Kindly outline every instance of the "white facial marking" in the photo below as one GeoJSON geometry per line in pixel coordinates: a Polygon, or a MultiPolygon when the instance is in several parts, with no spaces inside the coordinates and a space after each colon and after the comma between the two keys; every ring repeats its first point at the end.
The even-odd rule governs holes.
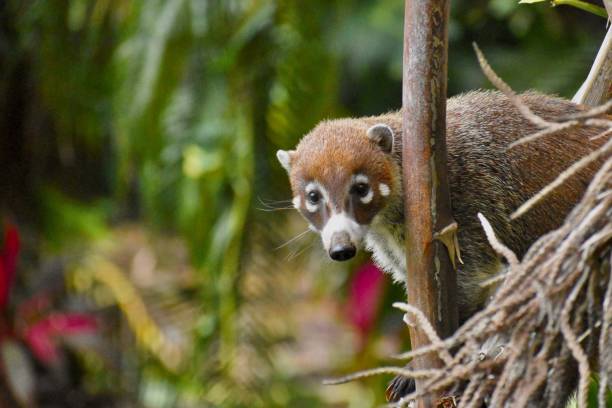
{"type": "Polygon", "coordinates": [[[382,196],[387,196],[390,194],[390,190],[389,186],[383,183],[380,183],[379,185],[379,189],[382,196]]]}
{"type": "Polygon", "coordinates": [[[373,190],[370,188],[365,196],[360,198],[360,200],[363,204],[367,204],[371,202],[373,198],[373,190]]]}
{"type": "Polygon", "coordinates": [[[305,201],[306,208],[309,212],[314,213],[318,210],[321,203],[329,202],[329,196],[325,188],[317,181],[314,181],[307,184],[305,189],[306,197],[311,191],[315,191],[320,192],[321,198],[317,204],[312,204],[307,198],[305,201]]]}
{"type": "Polygon", "coordinates": [[[306,201],[306,208],[310,213],[314,213],[317,212],[318,208],[319,208],[318,204],[313,204],[308,201],[306,201]]]}
{"type": "Polygon", "coordinates": [[[306,185],[305,190],[305,192],[308,193],[312,191],[317,189],[319,187],[319,183],[315,182],[310,182],[306,185]]]}
{"type": "Polygon", "coordinates": [[[323,198],[323,201],[329,203],[331,203],[329,194],[328,193],[326,189],[321,185],[317,183],[318,185],[319,190],[323,198]]]}
{"type": "Polygon", "coordinates": [[[301,205],[301,200],[300,196],[295,196],[292,201],[293,205],[295,209],[299,209],[301,205]]]}
{"type": "MultiPolygon", "coordinates": [[[[307,198],[308,194],[314,191],[319,191],[320,187],[319,183],[315,182],[312,182],[308,183],[305,189],[306,195],[307,198]]],[[[314,213],[318,210],[319,206],[319,204],[313,204],[306,198],[305,202],[307,211],[314,213]]]]}
{"type": "MultiPolygon", "coordinates": [[[[369,184],[369,179],[366,175],[362,174],[358,174],[354,176],[353,177],[353,184],[361,183],[365,184],[369,184]]],[[[363,204],[367,204],[371,202],[373,198],[373,192],[371,187],[366,195],[366,196],[360,198],[360,200],[363,204]]]]}
{"type": "Polygon", "coordinates": [[[366,183],[366,185],[369,181],[368,177],[366,175],[360,174],[358,174],[354,176],[354,182],[357,183],[366,183]]]}
{"type": "Polygon", "coordinates": [[[337,232],[344,232],[348,233],[352,243],[357,246],[361,241],[366,231],[366,228],[355,221],[344,213],[340,213],[338,214],[334,214],[329,219],[323,229],[321,235],[324,247],[328,251],[330,247],[333,234],[337,232]]]}

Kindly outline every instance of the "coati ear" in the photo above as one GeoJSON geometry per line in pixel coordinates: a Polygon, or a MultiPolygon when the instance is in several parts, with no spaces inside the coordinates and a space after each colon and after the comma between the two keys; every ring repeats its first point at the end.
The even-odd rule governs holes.
{"type": "Polygon", "coordinates": [[[368,129],[367,134],[368,138],[377,144],[383,151],[387,153],[391,153],[393,149],[393,145],[394,135],[393,130],[387,125],[383,123],[374,125],[368,129]]]}
{"type": "Polygon", "coordinates": [[[291,161],[292,157],[295,153],[295,151],[292,151],[278,150],[276,154],[278,160],[282,166],[288,172],[290,171],[291,167],[291,161]]]}

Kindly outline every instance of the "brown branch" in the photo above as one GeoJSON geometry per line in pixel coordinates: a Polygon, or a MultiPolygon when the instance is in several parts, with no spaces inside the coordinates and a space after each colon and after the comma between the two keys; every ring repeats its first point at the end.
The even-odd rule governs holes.
{"type": "MultiPolygon", "coordinates": [[[[446,94],[449,0],[427,0],[419,1],[405,0],[405,9],[403,79],[403,123],[402,146],[405,212],[407,281],[407,297],[410,304],[421,310],[433,328],[430,332],[426,325],[418,324],[410,328],[411,344],[416,348],[425,346],[431,342],[433,332],[442,337],[450,336],[457,327],[456,280],[447,249],[441,241],[454,242],[454,236],[449,240],[435,240],[435,236],[453,223],[446,167],[446,94]]],[[[411,363],[417,369],[431,369],[442,366],[442,361],[434,354],[422,354],[411,363]]],[[[433,406],[436,395],[419,394],[428,397],[418,401],[419,406],[433,406]]],[[[417,379],[416,383],[417,393],[422,391],[425,384],[423,380],[417,379]]],[[[451,357],[446,350],[441,356],[446,359],[451,357]]],[[[454,234],[455,230],[447,228],[448,234],[454,234]]]]}
{"type": "Polygon", "coordinates": [[[484,55],[476,43],[473,43],[473,47],[477,55],[478,60],[482,70],[485,75],[497,89],[506,95],[511,102],[520,112],[524,117],[540,128],[547,128],[555,125],[555,123],[547,121],[534,113],[528,106],[524,104],[510,86],[497,75],[484,56],[484,55]]]}
{"type": "Polygon", "coordinates": [[[360,371],[341,377],[323,380],[323,385],[336,385],[345,383],[360,379],[383,374],[389,374],[400,375],[409,378],[427,378],[439,373],[433,370],[412,370],[391,366],[393,367],[382,367],[360,371]]]}
{"type": "MultiPolygon", "coordinates": [[[[599,344],[599,350],[610,350],[611,343],[609,345],[610,334],[612,327],[612,273],[610,276],[603,304],[603,308],[605,311],[601,328],[601,334],[599,344]]],[[[600,354],[600,360],[599,364],[600,368],[599,374],[600,380],[598,396],[598,405],[601,407],[605,406],[608,381],[608,376],[610,366],[610,362],[606,360],[606,354],[600,354]]],[[[610,263],[612,266],[612,255],[611,253],[610,263]]]]}
{"type": "MultiPolygon", "coordinates": [[[[423,312],[417,308],[409,304],[399,302],[395,302],[393,306],[405,312],[404,321],[407,325],[413,327],[418,325],[428,338],[430,344],[436,346],[444,344],[438,335],[423,312]],[[409,313],[415,316],[417,321],[413,322],[408,316],[409,313]]],[[[438,351],[440,359],[445,363],[449,365],[452,360],[452,357],[448,351],[443,347],[439,347],[438,351]]]]}
{"type": "Polygon", "coordinates": [[[512,219],[516,219],[525,213],[545,197],[551,192],[562,184],[573,175],[583,169],[590,164],[612,152],[612,139],[611,139],[600,148],[579,160],[559,175],[550,183],[517,209],[511,216],[512,219]]]}
{"type": "Polygon", "coordinates": [[[477,215],[480,221],[491,246],[498,253],[506,258],[511,267],[516,268],[519,264],[518,258],[514,252],[498,240],[494,232],[492,227],[489,222],[483,214],[479,213],[477,215]]]}

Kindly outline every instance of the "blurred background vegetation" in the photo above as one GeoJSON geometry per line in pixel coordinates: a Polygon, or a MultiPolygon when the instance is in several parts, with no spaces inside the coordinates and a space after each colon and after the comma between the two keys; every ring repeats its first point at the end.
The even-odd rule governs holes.
{"type": "MultiPolygon", "coordinates": [[[[5,227],[4,260],[12,257],[16,236],[21,243],[8,303],[0,306],[1,406],[85,406],[210,407],[335,406],[368,407],[384,401],[385,377],[331,388],[320,385],[321,378],[389,362],[389,356],[407,345],[407,333],[390,303],[404,297],[361,258],[347,266],[328,262],[316,237],[308,233],[287,243],[307,226],[290,208],[288,182],[273,153],[280,148],[290,148],[322,118],[376,114],[400,108],[403,0],[52,0],[7,0],[0,3],[0,210],[5,227]]],[[[489,86],[478,68],[470,43],[477,41],[499,74],[518,90],[532,88],[571,97],[587,74],[605,31],[605,19],[570,8],[552,8],[546,3],[520,6],[516,0],[455,0],[451,6],[449,94],[489,86]]]]}

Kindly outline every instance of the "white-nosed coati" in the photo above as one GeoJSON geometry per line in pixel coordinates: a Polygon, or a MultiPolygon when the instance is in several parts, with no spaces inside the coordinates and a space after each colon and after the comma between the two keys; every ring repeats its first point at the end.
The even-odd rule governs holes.
{"type": "MultiPolygon", "coordinates": [[[[479,285],[482,281],[500,272],[504,265],[488,243],[477,216],[480,211],[489,220],[500,240],[521,257],[538,237],[557,227],[581,196],[597,166],[592,166],[571,178],[526,214],[515,220],[510,220],[510,214],[573,163],[593,150],[603,142],[589,140],[601,130],[585,127],[562,131],[508,150],[510,143],[539,129],[522,116],[503,93],[492,91],[473,91],[447,100],[447,164],[453,217],[458,223],[458,239],[464,263],[458,266],[458,301],[460,321],[464,321],[484,305],[490,294],[479,285]]],[[[302,139],[294,151],[279,151],[277,157],[290,176],[294,205],[307,220],[311,229],[320,232],[324,247],[332,259],[341,261],[352,258],[362,243],[372,252],[375,262],[384,270],[391,273],[396,281],[406,282],[401,167],[401,147],[402,117],[399,111],[378,116],[323,121],[302,139]]],[[[585,109],[566,100],[529,91],[519,98],[538,115],[550,121],[585,109]]]]}

